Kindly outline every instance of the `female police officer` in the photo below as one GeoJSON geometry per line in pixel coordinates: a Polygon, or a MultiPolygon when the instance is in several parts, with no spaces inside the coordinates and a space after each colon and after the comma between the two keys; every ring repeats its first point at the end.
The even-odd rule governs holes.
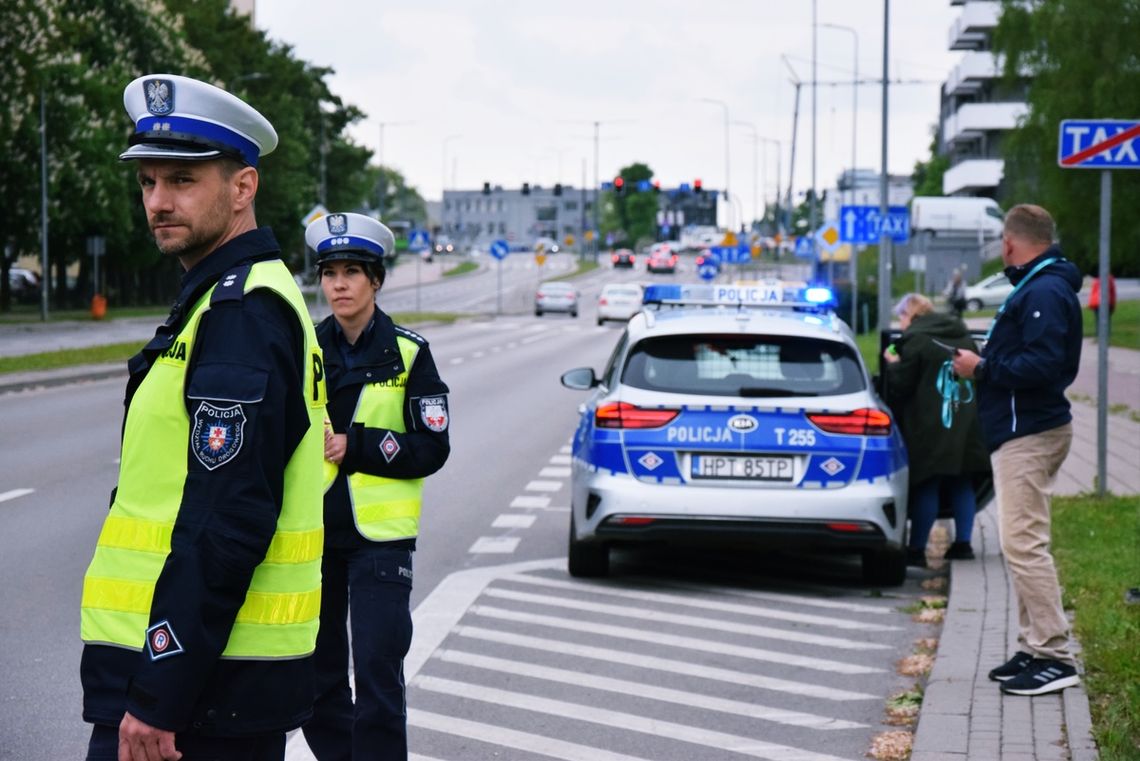
{"type": "Polygon", "coordinates": [[[317,696],[313,718],[303,727],[306,740],[319,760],[407,759],[403,664],[412,636],[409,597],[424,478],[440,469],[449,455],[447,387],[440,378],[425,339],[397,325],[374,303],[385,276],[384,257],[394,251],[394,236],[384,224],[358,213],[329,214],[308,225],[305,242],[316,250],[321,288],[334,313],[318,325],[317,336],[324,351],[330,428],[326,430],[325,457],[336,473],[325,495],[325,547],[321,623],[316,650],[317,696]],[[356,696],[354,707],[348,680],[349,642],[345,616],[350,613],[356,696]]]}

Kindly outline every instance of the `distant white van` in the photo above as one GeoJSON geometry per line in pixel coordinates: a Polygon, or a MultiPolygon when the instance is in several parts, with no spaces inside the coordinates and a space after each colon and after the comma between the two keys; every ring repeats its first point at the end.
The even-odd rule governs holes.
{"type": "Polygon", "coordinates": [[[948,235],[976,234],[980,230],[984,238],[988,239],[1000,237],[1002,233],[1004,214],[994,199],[979,197],[931,197],[917,196],[912,199],[910,215],[912,235],[927,231],[935,236],[948,235]]]}

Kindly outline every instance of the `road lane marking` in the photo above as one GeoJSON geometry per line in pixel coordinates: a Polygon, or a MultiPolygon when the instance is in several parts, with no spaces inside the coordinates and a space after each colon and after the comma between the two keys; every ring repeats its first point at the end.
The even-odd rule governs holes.
{"type": "Polygon", "coordinates": [[[565,445],[561,447],[560,448],[560,453],[565,454],[570,454],[572,450],[570,446],[569,445],[565,445]]]}
{"type": "Polygon", "coordinates": [[[638,732],[660,738],[664,738],[776,761],[850,761],[838,757],[745,737],[633,714],[467,683],[454,680],[420,675],[415,681],[418,688],[449,695],[527,711],[576,720],[621,730],[638,732]]]}
{"type": "Polygon", "coordinates": [[[894,607],[883,607],[797,595],[749,590],[726,586],[714,586],[688,582],[664,582],[661,587],[684,589],[700,593],[717,593],[752,599],[759,599],[861,613],[888,614],[896,612],[894,607]]]}
{"type": "Polygon", "coordinates": [[[509,554],[514,552],[520,541],[520,537],[479,537],[468,550],[469,553],[480,554],[509,554]]]}
{"type": "Polygon", "coordinates": [[[541,335],[534,335],[526,338],[520,339],[519,343],[525,345],[537,342],[538,341],[542,340],[547,336],[541,335]]]}
{"type": "Polygon", "coordinates": [[[407,710],[407,722],[411,726],[523,751],[564,761],[648,761],[640,757],[629,756],[539,735],[455,717],[447,716],[412,708],[407,710]]]}
{"type": "Polygon", "coordinates": [[[456,357],[449,360],[449,364],[454,365],[462,364],[464,361],[464,357],[456,357]]]}
{"type": "Polygon", "coordinates": [[[871,642],[811,634],[806,632],[712,619],[708,617],[669,613],[650,609],[553,597],[549,595],[526,593],[492,587],[484,591],[484,596],[621,617],[656,623],[670,623],[702,629],[745,635],[767,639],[774,639],[856,651],[877,650],[891,650],[892,646],[871,642]]]}
{"type": "Polygon", "coordinates": [[[549,461],[552,465],[570,465],[572,460],[570,456],[565,454],[552,455],[549,461]]]}
{"type": "Polygon", "coordinates": [[[516,514],[500,514],[492,524],[492,528],[529,528],[536,521],[536,516],[532,514],[516,514]]]}
{"type": "Polygon", "coordinates": [[[541,586],[642,600],[649,602],[660,602],[752,616],[777,619],[793,622],[844,629],[884,632],[899,631],[900,627],[881,624],[874,624],[780,610],[765,607],[705,599],[696,597],[617,588],[610,585],[584,581],[568,581],[533,575],[520,574],[502,578],[502,580],[541,586]]]}
{"type": "Polygon", "coordinates": [[[834,701],[881,700],[883,696],[764,676],[744,671],[697,664],[686,660],[672,659],[632,652],[562,641],[548,637],[540,637],[464,625],[456,628],[454,632],[457,636],[582,658],[694,677],[770,691],[781,692],[834,701]]]}
{"type": "Polygon", "coordinates": [[[567,466],[556,466],[554,467],[544,467],[539,471],[539,477],[554,478],[563,478],[571,476],[571,468],[567,466]]]}
{"type": "Polygon", "coordinates": [[[0,502],[3,502],[18,498],[32,493],[36,490],[29,488],[17,488],[6,492],[0,493],[0,502]]]}
{"type": "Polygon", "coordinates": [[[808,713],[777,708],[746,702],[593,674],[573,671],[520,661],[515,661],[450,649],[440,649],[434,656],[443,661],[513,675],[549,681],[601,691],[633,696],[788,725],[820,730],[835,730],[865,728],[866,724],[808,713]]]}
{"type": "Polygon", "coordinates": [[[551,497],[526,495],[514,498],[509,506],[513,508],[546,508],[551,502],[551,497]]]}
{"type": "Polygon", "coordinates": [[[553,492],[562,489],[562,482],[558,481],[551,481],[535,480],[530,482],[524,487],[526,491],[553,492]]]}
{"type": "Polygon", "coordinates": [[[822,671],[830,673],[859,674],[884,673],[883,669],[759,648],[700,638],[675,635],[620,626],[581,621],[574,619],[513,611],[484,605],[473,605],[467,610],[474,615],[503,620],[547,626],[565,630],[597,634],[622,639],[726,655],[822,671]]]}

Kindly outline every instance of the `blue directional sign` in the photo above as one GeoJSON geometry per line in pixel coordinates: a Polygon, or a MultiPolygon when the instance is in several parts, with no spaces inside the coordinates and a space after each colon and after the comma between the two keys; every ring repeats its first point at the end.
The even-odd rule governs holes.
{"type": "Polygon", "coordinates": [[[811,259],[815,257],[816,253],[813,244],[812,237],[804,235],[797,239],[794,255],[799,258],[806,258],[811,259]]]}
{"type": "Polygon", "coordinates": [[[427,231],[422,229],[414,229],[409,232],[408,239],[408,249],[414,252],[428,249],[430,244],[429,236],[427,231]]]}
{"type": "Polygon", "coordinates": [[[493,257],[499,260],[501,260],[508,255],[510,248],[508,241],[497,239],[490,244],[490,252],[493,257]]]}
{"type": "Polygon", "coordinates": [[[1140,137],[1140,122],[1133,120],[1063,120],[1060,125],[1058,153],[1058,164],[1064,168],[1116,169],[1140,169],[1140,159],[1137,148],[1137,142],[1140,137]]]}
{"type": "Polygon", "coordinates": [[[737,246],[720,246],[710,247],[709,251],[719,261],[726,264],[736,264],[747,263],[751,258],[750,248],[746,245],[739,245],[737,246]]]}
{"type": "Polygon", "coordinates": [[[840,240],[847,243],[864,244],[878,244],[883,226],[894,242],[905,243],[909,238],[909,212],[905,206],[889,206],[888,215],[884,222],[878,206],[855,205],[841,207],[839,217],[840,240]]]}

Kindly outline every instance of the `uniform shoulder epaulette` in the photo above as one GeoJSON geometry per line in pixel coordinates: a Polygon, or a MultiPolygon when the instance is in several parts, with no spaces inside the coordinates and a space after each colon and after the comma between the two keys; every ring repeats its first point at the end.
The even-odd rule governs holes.
{"type": "Polygon", "coordinates": [[[394,328],[397,334],[402,335],[412,340],[421,345],[425,345],[428,343],[426,339],[420,335],[401,326],[395,324],[394,328]]]}
{"type": "Polygon", "coordinates": [[[210,301],[211,305],[228,301],[241,301],[244,296],[244,286],[252,265],[248,262],[226,271],[221,277],[214,289],[210,301]]]}

